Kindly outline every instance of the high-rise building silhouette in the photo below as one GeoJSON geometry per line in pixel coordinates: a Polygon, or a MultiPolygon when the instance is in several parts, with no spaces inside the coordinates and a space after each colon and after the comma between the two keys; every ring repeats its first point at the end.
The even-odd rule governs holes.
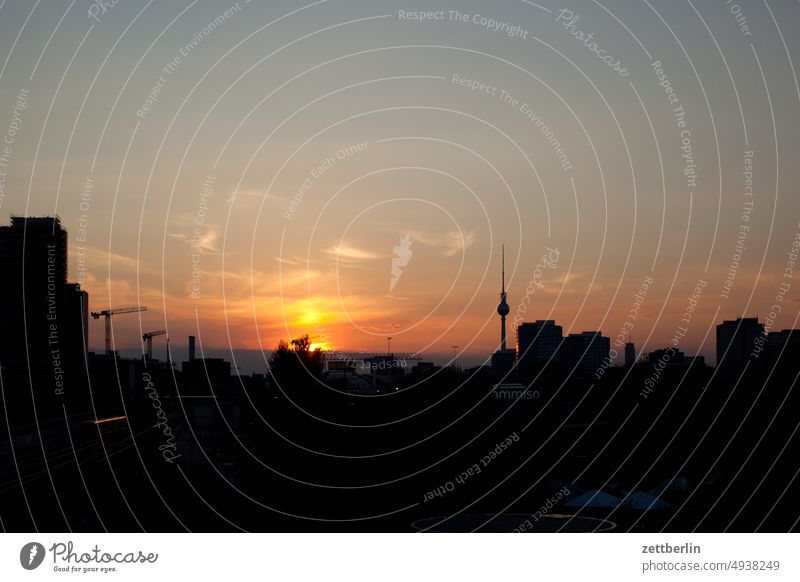
{"type": "Polygon", "coordinates": [[[64,283],[64,298],[66,306],[65,329],[65,336],[71,341],[78,341],[79,346],[67,346],[70,348],[76,348],[84,353],[88,353],[89,345],[89,310],[88,293],[82,290],[80,284],[74,283],[64,283]]]}
{"type": "Polygon", "coordinates": [[[57,217],[32,218],[12,216],[10,225],[0,227],[0,266],[7,277],[0,288],[0,306],[2,321],[0,328],[0,360],[6,385],[16,389],[30,382],[35,395],[44,397],[45,404],[53,401],[53,397],[63,396],[66,386],[85,377],[85,355],[88,344],[88,297],[78,284],[67,284],[67,234],[57,217]]]}
{"type": "Polygon", "coordinates": [[[560,359],[563,369],[577,378],[588,378],[595,375],[609,356],[610,348],[610,338],[602,336],[601,331],[585,331],[581,333],[569,334],[563,341],[560,351],[560,359]]]}
{"type": "Polygon", "coordinates": [[[625,353],[624,351],[625,365],[626,367],[633,366],[636,362],[636,353],[635,344],[629,340],[625,345],[625,353]]]}
{"type": "Polygon", "coordinates": [[[0,226],[0,260],[6,279],[0,289],[0,301],[3,325],[0,334],[0,363],[8,374],[28,370],[28,360],[40,362],[49,351],[48,338],[50,310],[57,317],[58,303],[54,300],[62,291],[67,278],[66,235],[57,218],[32,218],[12,217],[10,226],[0,226]]]}
{"type": "Polygon", "coordinates": [[[554,320],[538,320],[532,323],[522,323],[517,329],[517,364],[520,375],[525,379],[549,363],[556,364],[559,360],[559,349],[562,339],[562,327],[557,325],[554,320]]]}
{"type": "Polygon", "coordinates": [[[764,325],[758,322],[758,318],[738,318],[733,321],[727,320],[716,326],[716,342],[717,374],[724,376],[737,375],[743,371],[748,361],[757,362],[754,356],[757,340],[764,338],[764,325]]]}

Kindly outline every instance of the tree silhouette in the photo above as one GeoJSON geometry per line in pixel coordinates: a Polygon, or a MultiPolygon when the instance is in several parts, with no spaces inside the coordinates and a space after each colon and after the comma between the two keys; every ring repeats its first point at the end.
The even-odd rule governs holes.
{"type": "Polygon", "coordinates": [[[269,359],[269,369],[274,379],[283,385],[294,386],[300,384],[314,384],[313,380],[321,378],[323,370],[323,358],[321,349],[311,350],[311,340],[307,334],[288,342],[281,340],[269,359]]]}

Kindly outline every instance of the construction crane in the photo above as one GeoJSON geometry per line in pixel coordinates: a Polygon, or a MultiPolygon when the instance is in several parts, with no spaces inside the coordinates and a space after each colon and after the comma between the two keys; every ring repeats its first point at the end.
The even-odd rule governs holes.
{"type": "Polygon", "coordinates": [[[146,342],[147,347],[146,352],[146,357],[148,361],[152,359],[152,338],[158,336],[164,335],[167,333],[166,330],[158,330],[143,334],[142,340],[146,342]]]}
{"type": "Polygon", "coordinates": [[[112,355],[111,344],[111,319],[113,315],[116,315],[129,313],[142,312],[148,309],[144,306],[125,306],[127,307],[115,308],[111,308],[97,312],[92,312],[91,314],[94,319],[105,318],[105,351],[106,355],[112,355]]]}

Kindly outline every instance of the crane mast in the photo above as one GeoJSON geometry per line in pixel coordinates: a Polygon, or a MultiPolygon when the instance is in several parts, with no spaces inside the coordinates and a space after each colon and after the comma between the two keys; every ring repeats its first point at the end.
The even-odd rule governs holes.
{"type": "Polygon", "coordinates": [[[98,312],[92,312],[91,315],[94,319],[99,319],[100,317],[104,317],[105,329],[105,351],[106,355],[112,355],[112,335],[111,320],[112,316],[121,314],[141,312],[146,311],[148,307],[142,306],[125,306],[127,307],[105,309],[98,312]]]}
{"type": "Polygon", "coordinates": [[[148,361],[152,359],[152,341],[153,337],[164,335],[167,333],[166,330],[156,330],[158,331],[147,332],[143,334],[142,338],[146,343],[146,357],[148,361]]]}

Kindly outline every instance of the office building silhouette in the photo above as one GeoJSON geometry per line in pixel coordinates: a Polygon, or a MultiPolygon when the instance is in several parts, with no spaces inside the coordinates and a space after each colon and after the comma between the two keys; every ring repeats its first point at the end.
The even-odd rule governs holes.
{"type": "Polygon", "coordinates": [[[517,329],[517,364],[520,376],[526,378],[549,363],[553,365],[559,362],[559,347],[563,338],[562,329],[554,320],[538,320],[532,323],[522,323],[517,329]]]}
{"type": "Polygon", "coordinates": [[[0,264],[7,277],[0,289],[0,304],[2,311],[2,325],[0,329],[0,358],[5,386],[16,396],[33,393],[42,412],[54,405],[58,408],[69,386],[79,386],[85,377],[85,355],[88,344],[88,295],[76,284],[67,282],[67,234],[57,217],[12,217],[10,225],[0,227],[0,264]]]}
{"type": "Polygon", "coordinates": [[[578,378],[589,378],[595,375],[609,355],[610,349],[610,338],[603,336],[600,331],[585,331],[580,333],[569,334],[563,341],[560,352],[560,359],[562,367],[566,373],[578,378]]]}
{"type": "Polygon", "coordinates": [[[628,341],[625,345],[624,358],[626,367],[633,366],[636,362],[636,352],[635,343],[628,341]]]}
{"type": "Polygon", "coordinates": [[[764,334],[764,326],[755,318],[740,318],[724,321],[716,327],[716,345],[717,373],[721,376],[739,375],[745,368],[748,361],[757,362],[753,355],[755,351],[757,341],[763,340],[764,334]]]}

